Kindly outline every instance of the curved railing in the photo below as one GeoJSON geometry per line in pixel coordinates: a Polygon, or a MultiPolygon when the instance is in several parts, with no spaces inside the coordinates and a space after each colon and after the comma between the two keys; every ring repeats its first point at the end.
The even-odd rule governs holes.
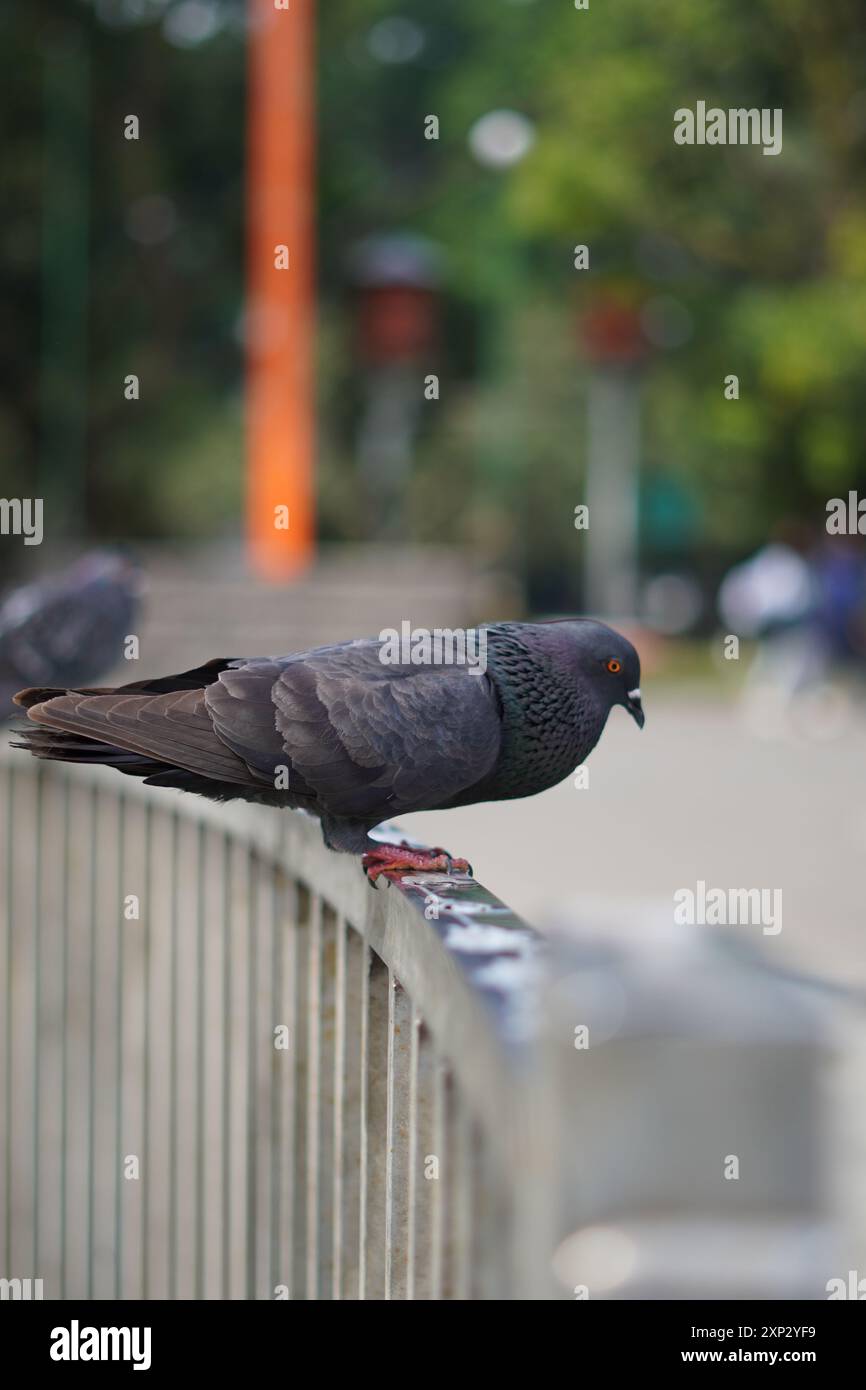
{"type": "Polygon", "coordinates": [[[0,1295],[17,1296],[35,1278],[48,1298],[496,1299],[566,1297],[824,1297],[828,1280],[860,1261],[866,1232],[851,1218],[842,1254],[831,1249],[824,1190],[833,1190],[847,1213],[863,1210],[861,1177],[836,1178],[825,1134],[826,1045],[810,989],[781,977],[724,931],[673,929],[670,913],[582,926],[571,914],[566,934],[550,946],[468,876],[417,875],[369,887],[356,859],[327,852],[313,819],[152,790],[110,772],[73,770],[0,748],[0,1295]]]}
{"type": "Polygon", "coordinates": [[[0,1254],[6,1269],[43,1280],[45,1297],[497,1298],[513,1296],[533,1276],[515,1211],[527,1133],[519,1107],[524,1024],[539,947],[536,935],[469,876],[422,875],[368,885],[358,860],[326,851],[315,820],[237,804],[217,807],[191,797],[143,788],[112,773],[56,767],[4,749],[2,763],[4,1067],[0,1254]]]}

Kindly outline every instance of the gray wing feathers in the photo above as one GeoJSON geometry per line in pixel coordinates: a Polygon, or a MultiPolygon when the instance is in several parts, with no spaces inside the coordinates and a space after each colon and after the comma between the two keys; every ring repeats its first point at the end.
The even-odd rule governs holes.
{"type": "Polygon", "coordinates": [[[286,754],[276,726],[272,691],[280,670],[279,663],[261,660],[222,671],[217,680],[203,692],[206,710],[220,739],[253,770],[272,780],[277,766],[286,762],[286,754]]]}
{"type": "Polygon", "coordinates": [[[216,736],[205,706],[203,689],[158,695],[85,695],[72,693],[49,700],[28,712],[32,720],[74,733],[84,734],[125,749],[162,760],[212,779],[251,784],[255,780],[245,763],[216,736]]]}
{"type": "Polygon", "coordinates": [[[486,676],[471,675],[466,667],[425,667],[382,665],[377,643],[355,643],[348,646],[309,654],[303,662],[286,663],[273,690],[279,729],[292,763],[315,790],[329,814],[351,816],[384,815],[440,804],[480,780],[495,765],[502,733],[495,697],[486,676]]]}

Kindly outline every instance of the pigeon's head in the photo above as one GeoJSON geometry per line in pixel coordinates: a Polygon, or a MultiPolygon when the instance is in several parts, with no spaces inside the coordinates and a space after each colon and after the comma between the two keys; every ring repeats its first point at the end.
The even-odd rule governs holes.
{"type": "Polygon", "coordinates": [[[590,684],[605,711],[616,705],[622,705],[633,717],[639,728],[644,727],[645,717],[641,701],[640,680],[640,659],[633,645],[623,636],[603,623],[587,619],[561,620],[558,625],[563,636],[567,636],[571,660],[575,661],[581,677],[590,684]]]}

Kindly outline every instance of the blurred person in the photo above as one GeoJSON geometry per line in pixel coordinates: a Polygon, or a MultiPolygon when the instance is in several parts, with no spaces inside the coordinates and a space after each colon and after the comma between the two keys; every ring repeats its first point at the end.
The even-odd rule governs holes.
{"type": "Polygon", "coordinates": [[[746,719],[757,733],[783,735],[793,719],[800,726],[798,706],[809,704],[812,732],[823,736],[837,732],[846,696],[832,683],[844,653],[852,657],[856,649],[855,631],[863,632],[854,619],[858,612],[862,615],[866,572],[861,554],[823,542],[816,545],[810,528],[795,519],[785,519],[778,525],[768,543],[747,560],[731,569],[722,582],[718,596],[718,611],[728,630],[741,638],[754,639],[758,645],[746,678],[743,703],[746,719]]]}
{"type": "Polygon", "coordinates": [[[860,536],[828,536],[824,537],[812,556],[817,595],[814,623],[817,639],[824,647],[828,664],[837,669],[844,669],[861,674],[866,654],[866,548],[860,536]]]}
{"type": "Polygon", "coordinates": [[[757,640],[757,649],[747,675],[744,697],[746,717],[758,732],[783,732],[790,721],[813,736],[832,736],[845,726],[851,672],[862,672],[866,655],[866,552],[859,536],[822,537],[816,542],[808,526],[789,518],[779,524],[769,542],[748,560],[730,570],[719,588],[718,609],[723,622],[738,636],[757,640]]]}
{"type": "Polygon", "coordinates": [[[723,579],[718,596],[718,610],[725,625],[740,638],[758,640],[758,650],[750,671],[751,682],[761,685],[769,681],[790,695],[814,679],[822,666],[809,630],[820,605],[817,578],[809,561],[809,534],[795,522],[780,523],[773,538],[746,561],[733,567],[723,579]]]}

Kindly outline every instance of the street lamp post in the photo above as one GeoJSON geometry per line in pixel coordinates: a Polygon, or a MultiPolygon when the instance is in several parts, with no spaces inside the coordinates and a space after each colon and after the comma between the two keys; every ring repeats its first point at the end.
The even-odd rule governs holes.
{"type": "Polygon", "coordinates": [[[646,349],[638,312],[606,295],[595,302],[581,322],[582,343],[590,364],[587,397],[587,445],[586,498],[590,519],[586,534],[585,574],[586,608],[591,612],[610,616],[634,614],[637,601],[638,557],[638,484],[640,449],[640,399],[639,366],[646,349]]]}
{"type": "Polygon", "coordinates": [[[364,403],[356,443],[358,465],[367,494],[373,502],[374,531],[382,538],[399,536],[405,532],[406,485],[410,473],[424,388],[437,333],[438,305],[438,249],[424,239],[405,235],[371,237],[355,247],[351,270],[357,289],[357,345],[364,372],[364,403]]]}

